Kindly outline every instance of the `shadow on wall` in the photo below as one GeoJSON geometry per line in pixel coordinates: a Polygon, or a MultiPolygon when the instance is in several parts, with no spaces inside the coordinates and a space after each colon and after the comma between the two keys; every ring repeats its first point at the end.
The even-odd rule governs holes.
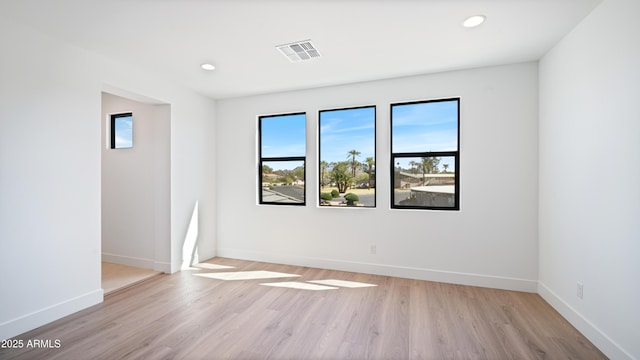
{"type": "Polygon", "coordinates": [[[182,251],[182,259],[181,270],[190,268],[192,264],[196,264],[199,263],[198,255],[197,242],[199,232],[198,219],[199,205],[198,201],[196,201],[185,237],[183,244],[182,251]]]}

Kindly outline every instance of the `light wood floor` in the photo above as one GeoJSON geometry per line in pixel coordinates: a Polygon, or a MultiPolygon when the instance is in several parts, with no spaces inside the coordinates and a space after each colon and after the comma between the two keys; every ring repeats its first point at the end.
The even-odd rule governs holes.
{"type": "Polygon", "coordinates": [[[115,291],[117,291],[136,284],[159,274],[160,272],[152,270],[112,263],[102,262],[102,285],[105,295],[107,295],[115,291]]]}
{"type": "Polygon", "coordinates": [[[0,359],[323,359],[605,359],[604,355],[536,294],[446,284],[397,278],[219,258],[209,262],[233,268],[217,269],[205,264],[201,269],[156,277],[108,296],[103,303],[24,334],[16,339],[59,339],[61,347],[54,349],[0,350],[0,359]],[[319,285],[313,281],[328,279],[363,283],[377,286],[349,288],[347,283],[324,290],[297,289],[260,285],[291,281],[296,286],[319,285]],[[222,280],[193,274],[240,279],[243,274],[229,274],[237,271],[261,271],[249,275],[270,276],[265,271],[301,275],[297,277],[235,280],[222,280]]]}

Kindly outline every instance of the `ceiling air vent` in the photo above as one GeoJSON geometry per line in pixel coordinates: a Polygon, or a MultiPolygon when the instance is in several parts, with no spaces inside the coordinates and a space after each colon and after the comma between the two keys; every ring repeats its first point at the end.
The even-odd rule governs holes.
{"type": "Polygon", "coordinates": [[[296,62],[318,58],[320,57],[320,54],[310,40],[305,40],[298,42],[275,46],[279,51],[292,62],[296,62]]]}

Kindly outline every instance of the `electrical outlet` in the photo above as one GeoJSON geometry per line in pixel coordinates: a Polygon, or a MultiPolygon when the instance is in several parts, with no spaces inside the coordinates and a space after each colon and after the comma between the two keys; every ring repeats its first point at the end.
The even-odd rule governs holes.
{"type": "Polygon", "coordinates": [[[377,252],[377,250],[376,245],[372,245],[374,244],[370,245],[370,254],[376,254],[377,252]]]}
{"type": "Polygon", "coordinates": [[[583,299],[583,283],[579,282],[577,282],[577,297],[581,299],[583,299]]]}

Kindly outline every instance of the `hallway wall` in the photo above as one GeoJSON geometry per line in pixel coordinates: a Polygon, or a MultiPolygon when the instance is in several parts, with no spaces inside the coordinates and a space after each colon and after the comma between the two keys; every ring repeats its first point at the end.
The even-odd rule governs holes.
{"type": "Polygon", "coordinates": [[[170,105],[142,103],[103,92],[102,97],[102,217],[102,257],[103,261],[169,272],[171,259],[170,246],[170,105]],[[124,113],[133,112],[133,147],[125,149],[110,149],[110,114],[124,113]]]}

